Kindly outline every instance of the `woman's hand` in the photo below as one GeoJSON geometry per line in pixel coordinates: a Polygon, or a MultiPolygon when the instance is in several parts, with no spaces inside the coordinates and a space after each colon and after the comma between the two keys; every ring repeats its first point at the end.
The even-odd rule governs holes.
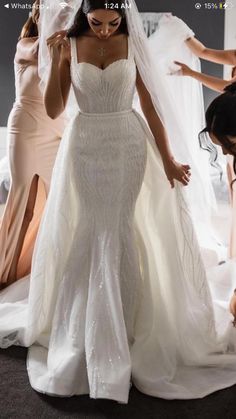
{"type": "Polygon", "coordinates": [[[166,162],[164,162],[164,167],[166,175],[170,183],[172,188],[174,188],[174,180],[177,180],[185,186],[187,186],[189,183],[191,175],[191,169],[189,165],[183,165],[177,162],[173,159],[166,162]]]}
{"type": "Polygon", "coordinates": [[[49,49],[51,58],[53,62],[54,63],[59,64],[61,52],[62,47],[63,48],[69,48],[69,44],[68,40],[65,39],[67,33],[66,29],[61,31],[55,32],[54,34],[47,39],[47,45],[49,49]]]}
{"type": "Polygon", "coordinates": [[[70,69],[70,45],[67,39],[65,39],[67,31],[63,30],[55,33],[47,39],[47,45],[50,51],[51,61],[49,74],[46,87],[44,93],[44,102],[47,113],[50,118],[55,119],[64,111],[68,98],[70,88],[71,84],[70,69]]]}
{"type": "Polygon", "coordinates": [[[175,75],[190,76],[192,75],[192,69],[185,64],[177,61],[175,61],[173,62],[181,68],[176,71],[171,73],[171,75],[175,75]]]}

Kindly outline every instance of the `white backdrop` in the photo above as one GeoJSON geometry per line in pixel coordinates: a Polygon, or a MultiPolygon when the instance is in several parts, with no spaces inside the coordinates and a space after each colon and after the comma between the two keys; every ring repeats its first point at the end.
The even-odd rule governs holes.
{"type": "MultiPolygon", "coordinates": [[[[234,7],[230,7],[226,8],[225,15],[225,44],[224,42],[225,49],[236,49],[236,0],[232,0],[228,3],[234,7]]],[[[225,66],[224,72],[224,76],[225,78],[229,78],[230,77],[231,69],[233,67],[225,66]]]]}
{"type": "Polygon", "coordinates": [[[7,132],[7,128],[5,127],[0,127],[0,159],[6,155],[6,142],[7,132]]]}

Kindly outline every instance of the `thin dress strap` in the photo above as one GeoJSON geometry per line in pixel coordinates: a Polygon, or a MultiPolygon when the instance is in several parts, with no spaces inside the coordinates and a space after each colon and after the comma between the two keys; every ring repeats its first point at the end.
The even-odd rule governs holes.
{"type": "Polygon", "coordinates": [[[75,37],[71,37],[70,39],[71,51],[71,57],[76,64],[77,61],[77,52],[76,43],[76,39],[75,37]]]}
{"type": "Polygon", "coordinates": [[[128,34],[128,59],[129,61],[132,57],[133,59],[133,50],[130,37],[128,34]]]}

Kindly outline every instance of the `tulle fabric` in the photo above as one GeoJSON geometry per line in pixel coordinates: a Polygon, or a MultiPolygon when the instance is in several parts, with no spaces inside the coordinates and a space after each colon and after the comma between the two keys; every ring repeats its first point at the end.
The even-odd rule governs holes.
{"type": "MultiPolygon", "coordinates": [[[[220,236],[219,232],[213,225],[213,217],[219,216],[219,210],[212,184],[212,170],[210,170],[209,158],[209,154],[200,148],[198,136],[199,132],[205,127],[205,118],[202,85],[198,82],[190,77],[183,77],[176,74],[178,67],[173,61],[183,62],[196,71],[201,71],[200,61],[189,49],[186,45],[185,40],[195,35],[182,20],[170,14],[166,14],[160,20],[158,30],[151,36],[149,41],[154,59],[162,72],[165,80],[166,88],[172,98],[172,104],[174,107],[182,133],[182,140],[181,145],[175,141],[174,135],[171,142],[176,158],[183,161],[187,148],[189,152],[188,160],[192,169],[192,175],[191,182],[187,190],[187,195],[188,204],[191,210],[192,217],[204,260],[205,266],[211,266],[223,260],[227,260],[227,248],[220,236]]],[[[220,174],[215,174],[218,179],[220,174]]]]}
{"type": "MultiPolygon", "coordinates": [[[[68,363],[75,366],[73,346],[70,342],[79,319],[68,308],[74,307],[75,295],[62,277],[75,232],[75,227],[80,217],[80,199],[69,164],[71,154],[68,150],[71,131],[74,121],[70,122],[62,141],[54,169],[51,189],[36,243],[31,279],[24,278],[0,294],[0,344],[3,348],[13,344],[30,346],[27,364],[31,383],[35,389],[53,395],[89,394],[93,397],[107,397],[126,403],[128,399],[130,370],[132,373],[132,381],[141,391],[147,394],[168,399],[185,399],[202,397],[219,389],[233,385],[236,381],[235,331],[232,326],[227,304],[233,288],[235,273],[235,264],[229,264],[209,271],[207,279],[182,187],[177,185],[174,191],[169,189],[159,154],[148,142],[147,165],[142,188],[136,205],[135,226],[143,282],[141,290],[142,298],[135,324],[134,341],[130,348],[130,358],[121,358],[119,372],[127,372],[125,386],[117,385],[104,390],[101,382],[98,391],[80,371],[76,382],[80,383],[72,393],[73,380],[65,386],[64,377],[74,376],[74,372],[68,368],[68,363]],[[47,358],[47,347],[50,347],[51,356],[47,358]],[[56,336],[59,341],[55,342],[52,336],[56,336]]],[[[116,333],[123,337],[122,354],[128,351],[121,319],[118,310],[114,315],[118,315],[116,333]]],[[[136,113],[137,120],[141,124],[146,135],[151,140],[149,131],[143,119],[136,113]]],[[[113,348],[112,359],[116,359],[121,348],[113,348]]],[[[116,374],[113,384],[120,382],[116,374]]],[[[88,312],[93,308],[89,304],[88,312]]]]}
{"type": "MultiPolygon", "coordinates": [[[[182,134],[182,143],[177,142],[173,134],[171,137],[171,144],[176,158],[182,161],[186,158],[186,150],[188,150],[192,172],[192,181],[188,188],[189,200],[191,204],[192,212],[198,220],[203,220],[207,223],[210,219],[212,211],[216,209],[216,201],[211,181],[209,159],[209,155],[200,148],[198,137],[199,132],[205,127],[205,118],[202,85],[192,78],[180,77],[172,74],[178,67],[173,61],[184,62],[196,71],[201,71],[200,61],[189,49],[185,43],[186,39],[195,35],[182,20],[170,14],[166,14],[160,20],[158,29],[149,39],[153,59],[162,74],[166,89],[171,97],[172,105],[174,108],[182,134]]],[[[162,110],[167,114],[169,108],[162,110]]]]}

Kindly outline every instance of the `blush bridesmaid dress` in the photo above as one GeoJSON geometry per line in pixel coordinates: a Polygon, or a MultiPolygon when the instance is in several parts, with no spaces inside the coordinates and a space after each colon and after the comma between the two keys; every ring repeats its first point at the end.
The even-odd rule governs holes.
{"type": "Polygon", "coordinates": [[[16,280],[30,273],[31,262],[34,244],[40,220],[49,189],[52,171],[60,141],[65,125],[65,116],[52,121],[47,115],[44,105],[42,93],[39,86],[40,80],[38,73],[38,38],[34,37],[30,42],[23,39],[18,42],[14,62],[15,76],[16,98],[8,120],[7,150],[10,167],[11,185],[3,216],[0,222],[0,286],[4,287],[10,283],[8,278],[18,241],[26,209],[32,181],[35,176],[39,176],[37,195],[34,208],[34,213],[25,237],[24,242],[18,262],[16,280]]]}

